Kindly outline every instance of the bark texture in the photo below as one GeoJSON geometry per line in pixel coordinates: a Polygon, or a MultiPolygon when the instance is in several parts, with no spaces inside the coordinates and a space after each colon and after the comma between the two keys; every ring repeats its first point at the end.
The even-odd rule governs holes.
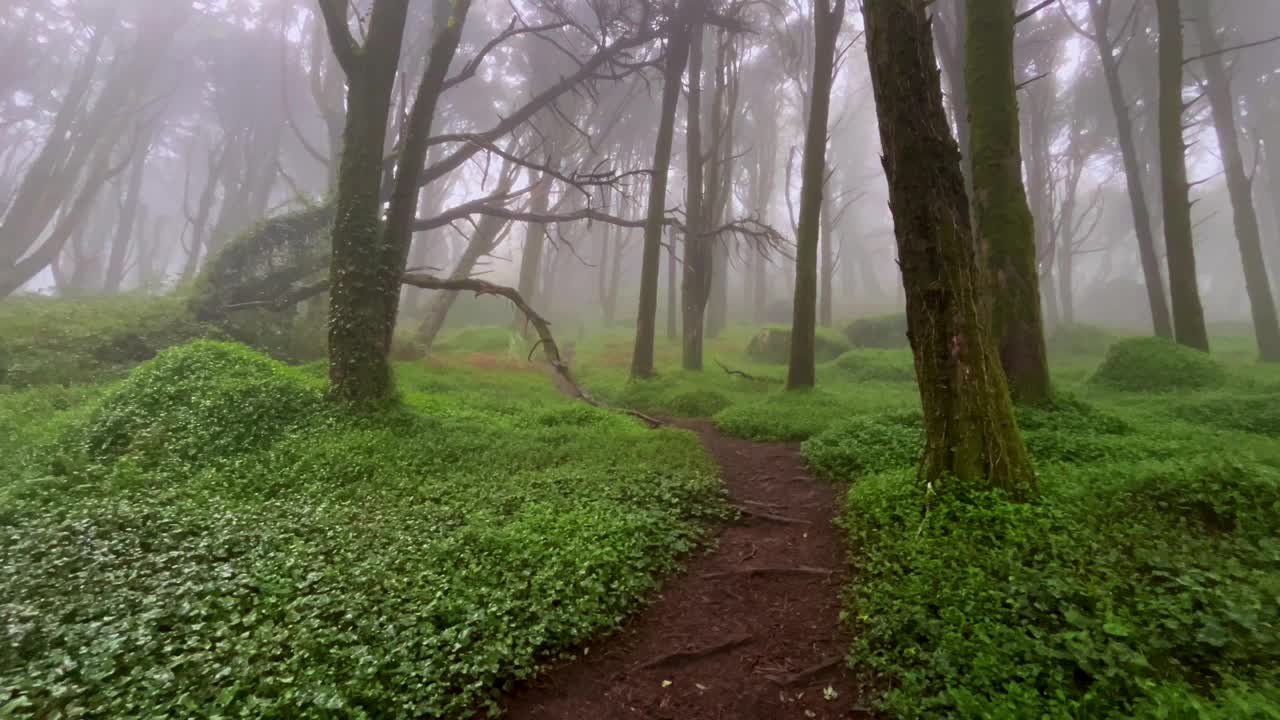
{"type": "Polygon", "coordinates": [[[968,50],[966,54],[966,83],[969,95],[973,186],[973,215],[978,244],[984,253],[991,289],[992,330],[1014,400],[1038,405],[1049,400],[1050,385],[1042,315],[1034,222],[1023,183],[1018,106],[1013,57],[1015,16],[1014,0],[988,0],[967,3],[968,50]]]}
{"type": "Polygon", "coordinates": [[[916,0],[866,0],[863,4],[868,54],[907,306],[908,328],[921,393],[927,441],[921,472],[930,489],[936,492],[947,477],[962,483],[1000,488],[1017,500],[1036,495],[1036,482],[1029,458],[1016,426],[1007,386],[987,325],[986,289],[976,260],[958,148],[947,122],[929,23],[923,3],[916,0]]]}

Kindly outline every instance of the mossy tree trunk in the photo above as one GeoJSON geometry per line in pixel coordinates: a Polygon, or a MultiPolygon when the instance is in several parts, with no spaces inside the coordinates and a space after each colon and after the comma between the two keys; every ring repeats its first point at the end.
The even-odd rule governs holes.
{"type": "Polygon", "coordinates": [[[949,476],[962,483],[999,489],[1022,501],[1037,494],[1034,473],[1014,419],[1012,405],[993,339],[985,323],[988,291],[976,260],[958,148],[946,118],[927,10],[920,0],[865,0],[863,4],[867,47],[900,262],[907,303],[908,329],[921,393],[927,442],[922,473],[932,492],[949,476]]]}
{"type": "Polygon", "coordinates": [[[821,215],[822,237],[820,247],[820,279],[818,313],[818,324],[829,329],[833,324],[833,284],[835,269],[835,255],[834,251],[835,235],[834,203],[832,201],[831,183],[829,179],[824,188],[824,210],[821,215]]]}
{"type": "Polygon", "coordinates": [[[1048,401],[1050,385],[1044,336],[1034,223],[1023,182],[1018,106],[1013,57],[1015,15],[1014,0],[990,0],[967,3],[967,45],[965,79],[969,101],[970,135],[973,182],[973,216],[979,245],[991,286],[992,329],[1012,396],[1017,401],[1036,405],[1048,401]]]}
{"type": "Polygon", "coordinates": [[[702,99],[703,26],[699,22],[691,30],[688,69],[688,86],[686,124],[686,154],[687,168],[685,249],[681,290],[682,308],[682,365],[684,369],[698,371],[703,369],[704,326],[709,295],[713,256],[704,203],[704,162],[701,131],[702,99]]]}
{"type": "Polygon", "coordinates": [[[676,111],[681,85],[681,80],[689,55],[691,18],[695,16],[700,6],[699,0],[681,0],[680,9],[669,38],[665,57],[662,101],[651,176],[643,246],[640,290],[635,338],[630,375],[634,378],[646,378],[654,375],[654,350],[662,234],[665,214],[665,198],[669,177],[676,111]]]}
{"type": "Polygon", "coordinates": [[[1202,51],[1206,56],[1203,60],[1207,90],[1233,211],[1234,224],[1260,357],[1264,362],[1280,362],[1280,328],[1263,251],[1258,218],[1252,196],[1252,181],[1246,170],[1240,148],[1236,117],[1235,99],[1221,52],[1223,47],[1216,33],[1211,4],[1205,0],[1194,0],[1193,12],[1202,51]]]}
{"type": "Polygon", "coordinates": [[[1185,158],[1186,148],[1183,132],[1183,36],[1180,0],[1157,0],[1159,40],[1159,137],[1161,153],[1161,173],[1165,236],[1175,341],[1181,344],[1208,352],[1209,344],[1198,288],[1189,195],[1185,158]]]}
{"type": "Polygon", "coordinates": [[[408,0],[376,0],[369,12],[365,42],[358,46],[347,24],[348,7],[340,0],[322,0],[321,7],[333,49],[348,78],[347,116],[335,203],[329,310],[329,371],[332,396],[349,401],[376,401],[389,397],[393,390],[389,359],[391,343],[419,194],[419,180],[427,151],[430,126],[447,71],[458,46],[470,0],[436,0],[434,39],[402,140],[385,220],[381,216],[384,152],[388,131],[387,122],[407,17],[408,0]]]}
{"type": "Polygon", "coordinates": [[[787,382],[787,389],[812,388],[816,380],[816,322],[818,282],[818,246],[822,229],[821,220],[826,181],[826,153],[830,99],[835,71],[836,45],[845,10],[845,0],[815,0],[813,13],[814,27],[814,61],[804,153],[802,163],[802,184],[796,236],[796,263],[792,329],[787,382]]]}
{"type": "Polygon", "coordinates": [[[1174,335],[1163,277],[1160,267],[1151,217],[1143,183],[1143,171],[1139,160],[1133,124],[1121,79],[1115,39],[1111,37],[1112,0],[1088,0],[1093,30],[1088,36],[1097,47],[1110,101],[1117,125],[1117,140],[1120,147],[1128,194],[1154,331],[1157,336],[1172,339],[1174,335]]]}

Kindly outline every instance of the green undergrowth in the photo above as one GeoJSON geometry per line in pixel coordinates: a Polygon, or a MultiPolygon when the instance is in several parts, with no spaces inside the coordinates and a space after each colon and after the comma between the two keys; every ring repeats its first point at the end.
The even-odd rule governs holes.
{"type": "Polygon", "coordinates": [[[1227,374],[1223,366],[1208,354],[1156,337],[1123,339],[1110,346],[1104,360],[1090,381],[1106,388],[1123,391],[1155,393],[1185,390],[1196,390],[1220,386],[1225,382],[1227,374]]]}
{"type": "Polygon", "coordinates": [[[19,717],[468,717],[514,680],[530,677],[542,662],[614,628],[703,537],[703,527],[724,508],[713,466],[691,433],[649,429],[637,421],[567,400],[536,370],[492,372],[459,365],[399,365],[396,373],[404,402],[359,413],[324,399],[323,367],[288,368],[240,346],[202,342],[166,351],[106,391],[0,395],[0,442],[32,448],[0,494],[0,706],[19,717]],[[57,415],[45,428],[22,428],[21,416],[34,411],[57,415]]]}
{"type": "Polygon", "coordinates": [[[522,338],[508,327],[490,326],[471,326],[444,333],[433,348],[438,352],[471,353],[506,353],[514,348],[522,347],[525,343],[522,338]]]}
{"type": "Polygon", "coordinates": [[[193,320],[183,297],[174,296],[154,298],[137,295],[118,295],[75,299],[53,299],[31,296],[10,297],[0,303],[0,385],[21,388],[42,385],[68,385],[100,382],[121,377],[132,367],[155,356],[162,349],[197,338],[218,335],[216,330],[193,320]]]}

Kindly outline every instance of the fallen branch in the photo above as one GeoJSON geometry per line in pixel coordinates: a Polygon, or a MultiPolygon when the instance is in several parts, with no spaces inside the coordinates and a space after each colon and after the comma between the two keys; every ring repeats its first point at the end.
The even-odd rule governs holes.
{"type": "Polygon", "coordinates": [[[621,412],[642,420],[652,427],[660,427],[665,423],[633,410],[616,410],[597,400],[577,384],[573,378],[568,365],[562,358],[557,344],[550,330],[550,323],[530,306],[516,289],[473,278],[445,279],[419,273],[406,273],[400,278],[403,284],[425,289],[475,292],[476,296],[491,295],[505,297],[524,315],[537,334],[546,360],[561,380],[572,397],[599,408],[621,412]]]}
{"type": "Polygon", "coordinates": [[[753,637],[748,634],[739,634],[719,643],[698,650],[673,652],[645,662],[638,666],[638,669],[649,669],[675,661],[685,661],[698,659],[739,647],[751,641],[753,637]]]}
{"type": "Polygon", "coordinates": [[[843,656],[836,655],[808,668],[793,673],[780,675],[765,675],[766,679],[780,686],[785,687],[797,685],[808,680],[826,670],[837,665],[843,660],[843,656]]]}
{"type": "Polygon", "coordinates": [[[751,509],[746,507],[735,505],[734,509],[742,515],[770,521],[782,524],[800,525],[811,524],[808,520],[799,519],[751,509]]]}
{"type": "Polygon", "coordinates": [[[766,566],[760,567],[704,574],[703,579],[719,579],[733,576],[744,575],[750,576],[768,574],[817,576],[828,577],[836,571],[831,569],[803,566],[790,567],[786,566],[766,566]]]}
{"type": "Polygon", "coordinates": [[[719,359],[715,359],[716,364],[729,375],[743,378],[750,381],[768,383],[779,383],[782,381],[775,378],[754,376],[743,371],[732,369],[723,364],[719,359]]]}

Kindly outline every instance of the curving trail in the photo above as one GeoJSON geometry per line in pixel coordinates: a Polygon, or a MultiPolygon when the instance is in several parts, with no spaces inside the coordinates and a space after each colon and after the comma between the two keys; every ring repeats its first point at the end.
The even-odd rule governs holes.
{"type": "Polygon", "coordinates": [[[849,644],[839,622],[840,594],[846,577],[843,539],[831,520],[839,512],[840,492],[836,487],[811,477],[795,444],[763,444],[727,437],[705,421],[681,424],[697,433],[718,464],[731,501],[744,513],[741,519],[721,528],[714,552],[692,558],[686,573],[668,580],[659,595],[620,631],[582,656],[517,689],[505,699],[506,716],[515,720],[754,720],[871,718],[844,658],[849,644]]]}

